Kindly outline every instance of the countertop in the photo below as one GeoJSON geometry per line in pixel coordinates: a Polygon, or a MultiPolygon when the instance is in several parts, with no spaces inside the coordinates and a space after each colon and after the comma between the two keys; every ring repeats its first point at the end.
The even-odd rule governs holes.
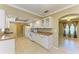
{"type": "MultiPolygon", "coordinates": [[[[1,35],[0,36],[0,41],[9,40],[14,38],[13,35],[14,34],[3,34],[1,35]]],[[[1,33],[0,32],[0,34],[1,34],[1,33]]]]}
{"type": "Polygon", "coordinates": [[[46,32],[32,32],[35,33],[42,35],[48,36],[53,34],[54,33],[46,32]]]}

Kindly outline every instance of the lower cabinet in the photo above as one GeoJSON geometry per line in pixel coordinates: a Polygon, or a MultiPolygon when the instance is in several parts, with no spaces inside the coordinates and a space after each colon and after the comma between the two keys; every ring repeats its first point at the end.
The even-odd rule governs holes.
{"type": "Polygon", "coordinates": [[[41,35],[37,33],[29,32],[28,31],[29,35],[30,36],[28,36],[30,40],[34,41],[41,45],[42,46],[47,49],[50,49],[53,45],[53,39],[52,35],[50,36],[41,35]]]}
{"type": "Polygon", "coordinates": [[[43,46],[43,47],[48,49],[48,37],[41,35],[37,34],[37,38],[38,37],[36,40],[38,43],[43,46]],[[37,41],[37,40],[38,40],[39,41],[37,41]]]}
{"type": "Polygon", "coordinates": [[[52,36],[44,36],[44,35],[39,35],[39,34],[37,34],[38,35],[37,37],[39,38],[35,39],[35,41],[37,41],[37,43],[39,43],[41,46],[43,46],[44,48],[49,49],[52,48],[53,45],[53,39],[52,36]],[[51,37],[51,38],[50,37],[51,37]],[[38,40],[38,41],[37,40],[38,40]]]}
{"type": "Polygon", "coordinates": [[[4,40],[0,41],[0,54],[14,54],[15,52],[15,39],[11,39],[9,40],[4,40]]]}

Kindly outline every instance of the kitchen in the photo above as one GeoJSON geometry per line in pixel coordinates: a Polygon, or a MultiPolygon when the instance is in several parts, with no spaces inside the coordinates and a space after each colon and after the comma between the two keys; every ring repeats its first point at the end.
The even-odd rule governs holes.
{"type": "Polygon", "coordinates": [[[5,10],[1,9],[0,10],[0,55],[2,53],[3,54],[7,53],[12,54],[10,53],[15,53],[15,40],[13,36],[13,32],[9,30],[8,26],[8,22],[6,22],[6,18],[7,20],[6,15],[6,14],[5,10]]]}
{"type": "Polygon", "coordinates": [[[53,43],[52,35],[53,37],[52,29],[52,25],[51,27],[52,23],[52,20],[51,19],[53,18],[49,17],[45,18],[41,20],[36,20],[32,22],[32,20],[29,24],[26,22],[23,21],[25,20],[21,20],[24,18],[13,17],[15,16],[9,15],[6,17],[6,13],[5,10],[0,10],[2,12],[0,13],[1,17],[0,18],[4,20],[1,20],[0,22],[0,26],[1,32],[0,33],[1,33],[3,34],[0,34],[1,36],[0,43],[1,41],[1,47],[0,45],[1,51],[0,49],[1,53],[16,53],[16,44],[15,46],[16,42],[16,37],[20,37],[23,36],[27,37],[31,40],[37,43],[44,48],[49,50],[51,47],[52,49],[53,43]],[[10,39],[12,40],[9,40],[10,39]]]}
{"type": "Polygon", "coordinates": [[[53,47],[53,35],[52,30],[53,32],[52,28],[51,24],[52,26],[52,20],[51,19],[53,18],[49,17],[46,17],[48,18],[45,18],[41,20],[39,20],[30,24],[30,26],[26,26],[25,29],[25,36],[30,38],[31,40],[39,44],[46,49],[49,49],[53,47]],[[29,36],[27,36],[27,35],[28,35],[29,36]]]}

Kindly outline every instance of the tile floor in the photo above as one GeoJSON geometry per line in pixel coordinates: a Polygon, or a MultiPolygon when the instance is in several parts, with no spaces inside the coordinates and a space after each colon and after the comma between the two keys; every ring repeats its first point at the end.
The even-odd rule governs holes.
{"type": "Polygon", "coordinates": [[[60,49],[61,47],[66,53],[75,54],[76,53],[77,54],[78,53],[79,55],[79,38],[75,39],[76,38],[63,38],[63,39],[59,41],[61,41],[60,45],[60,49]]]}
{"type": "Polygon", "coordinates": [[[62,40],[62,42],[59,47],[60,48],[54,48],[54,47],[49,50],[47,50],[39,45],[39,44],[36,43],[31,41],[31,40],[28,39],[30,38],[21,37],[19,38],[17,38],[16,41],[16,54],[60,54],[73,53],[79,53],[79,41],[66,39],[64,40],[62,40]]]}
{"type": "Polygon", "coordinates": [[[43,48],[39,45],[34,42],[33,42],[27,38],[21,37],[22,38],[17,38],[16,41],[16,53],[27,54],[31,53],[32,54],[37,54],[38,52],[38,54],[42,53],[46,54],[44,53],[50,53],[48,51],[43,48]]]}

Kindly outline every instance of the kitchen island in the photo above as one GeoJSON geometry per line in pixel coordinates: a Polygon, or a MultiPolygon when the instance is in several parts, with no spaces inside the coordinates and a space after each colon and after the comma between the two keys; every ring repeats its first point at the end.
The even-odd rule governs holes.
{"type": "Polygon", "coordinates": [[[11,54],[15,53],[15,40],[12,34],[3,34],[5,35],[0,35],[0,54],[11,54]]]}

